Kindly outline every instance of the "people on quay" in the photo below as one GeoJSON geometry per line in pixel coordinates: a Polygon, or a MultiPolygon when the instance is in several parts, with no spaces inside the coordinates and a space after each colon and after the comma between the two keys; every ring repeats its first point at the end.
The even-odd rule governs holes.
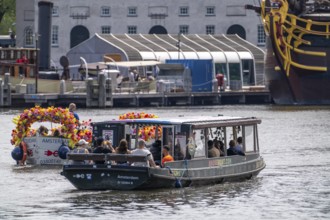
{"type": "Polygon", "coordinates": [[[227,156],[238,155],[245,156],[245,153],[244,152],[239,150],[235,148],[236,144],[237,143],[233,140],[230,140],[229,144],[229,148],[227,150],[227,156]]]}
{"type": "Polygon", "coordinates": [[[224,143],[222,141],[215,138],[213,141],[214,147],[218,149],[220,153],[220,156],[224,156],[224,143]]]}
{"type": "Polygon", "coordinates": [[[239,151],[243,151],[243,147],[242,142],[243,141],[242,137],[238,137],[237,140],[237,145],[234,147],[239,151]]]}
{"type": "MultiPolygon", "coordinates": [[[[74,149],[70,152],[72,153],[81,154],[86,154],[90,153],[88,149],[89,148],[89,144],[86,140],[82,139],[80,140],[79,140],[77,144],[76,144],[74,149]]],[[[80,160],[75,160],[71,163],[74,164],[86,164],[90,163],[90,161],[80,160]]]]}
{"type": "Polygon", "coordinates": [[[47,127],[46,127],[43,125],[42,125],[38,128],[37,135],[40,136],[48,136],[48,132],[49,132],[47,127]]]}
{"type": "Polygon", "coordinates": [[[155,163],[159,165],[161,161],[162,157],[161,159],[161,150],[162,152],[161,145],[161,140],[157,140],[151,145],[150,149],[149,149],[152,154],[153,158],[155,162],[155,163]]]}
{"type": "MultiPolygon", "coordinates": [[[[103,145],[104,139],[102,137],[98,137],[100,138],[97,138],[96,143],[96,147],[93,151],[93,153],[104,153],[102,154],[112,153],[111,149],[108,148],[103,145]]],[[[99,161],[97,160],[93,162],[96,164],[103,164],[106,162],[103,160],[99,161]]]]}
{"type": "Polygon", "coordinates": [[[138,142],[138,148],[132,151],[132,155],[140,155],[147,156],[147,164],[143,162],[135,162],[131,165],[136,166],[145,166],[156,167],[156,165],[154,161],[153,157],[150,151],[146,148],[145,143],[146,142],[142,139],[141,138],[138,142]]]}
{"type": "Polygon", "coordinates": [[[75,112],[77,108],[76,109],[76,104],[74,103],[70,103],[69,106],[69,111],[73,113],[74,116],[77,121],[77,122],[79,126],[79,121],[80,119],[77,113],[75,112]]]}
{"type": "MultiPolygon", "coordinates": [[[[123,140],[120,140],[119,144],[115,151],[116,154],[131,154],[131,152],[132,151],[128,150],[128,143],[126,139],[121,139],[123,140]]],[[[128,162],[126,161],[116,161],[116,164],[128,165],[128,162]]]]}
{"type": "Polygon", "coordinates": [[[166,162],[170,162],[175,160],[173,158],[170,154],[170,150],[169,146],[165,145],[164,147],[163,145],[163,151],[162,149],[163,157],[161,162],[162,166],[163,168],[165,163],[166,162]]]}
{"type": "Polygon", "coordinates": [[[208,158],[216,157],[220,157],[220,152],[214,145],[212,140],[208,140],[207,145],[208,143],[208,158]]]}

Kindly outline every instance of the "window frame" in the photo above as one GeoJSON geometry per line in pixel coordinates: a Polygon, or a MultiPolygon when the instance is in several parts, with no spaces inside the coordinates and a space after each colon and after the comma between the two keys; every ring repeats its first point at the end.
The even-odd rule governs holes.
{"type": "Polygon", "coordinates": [[[57,6],[53,6],[52,11],[52,17],[59,17],[59,7],[57,6]]]}
{"type": "Polygon", "coordinates": [[[137,7],[135,6],[130,6],[129,8],[128,6],[127,17],[137,17],[138,16],[137,13],[137,7]],[[134,12],[134,13],[131,12],[135,11],[134,12]]]}
{"type": "Polygon", "coordinates": [[[109,6],[102,6],[101,9],[100,16],[103,17],[111,17],[111,7],[109,6]],[[107,11],[108,11],[108,13],[104,13],[107,11]]]}
{"type": "Polygon", "coordinates": [[[180,6],[179,9],[179,16],[184,17],[189,16],[189,7],[187,6],[180,6]]]}
{"type": "Polygon", "coordinates": [[[205,30],[207,35],[214,35],[215,33],[215,25],[206,25],[205,30]]]}
{"type": "Polygon", "coordinates": [[[103,25],[102,27],[101,25],[101,34],[111,34],[111,26],[107,25],[103,25]],[[108,29],[109,31],[108,32],[104,30],[108,29]]]}
{"type": "Polygon", "coordinates": [[[189,34],[189,25],[179,25],[179,33],[182,34],[189,34]],[[186,29],[186,31],[182,31],[185,29],[186,29]]]}
{"type": "Polygon", "coordinates": [[[59,45],[59,27],[58,25],[54,25],[52,26],[51,37],[51,46],[54,47],[58,47],[59,45]]]}
{"type": "Polygon", "coordinates": [[[127,34],[137,34],[137,26],[135,25],[131,25],[127,26],[127,34]],[[135,31],[132,31],[132,29],[135,29],[135,31]]]}
{"type": "Polygon", "coordinates": [[[26,27],[24,31],[24,46],[28,48],[33,47],[34,47],[34,35],[32,27],[26,27]]]}
{"type": "Polygon", "coordinates": [[[216,16],[215,11],[215,6],[206,6],[206,12],[205,16],[209,16],[207,17],[212,16],[216,16]],[[208,13],[210,12],[207,10],[211,9],[214,11],[212,13],[208,13]]]}
{"type": "Polygon", "coordinates": [[[257,44],[260,45],[265,45],[266,43],[266,32],[265,34],[264,28],[262,24],[259,24],[257,27],[257,44]]]}

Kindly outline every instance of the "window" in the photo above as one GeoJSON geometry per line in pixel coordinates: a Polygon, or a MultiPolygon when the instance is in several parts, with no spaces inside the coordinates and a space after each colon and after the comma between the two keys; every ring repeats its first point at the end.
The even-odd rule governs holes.
{"type": "Polygon", "coordinates": [[[189,8],[185,6],[184,7],[180,7],[179,10],[179,16],[189,16],[189,8]]]}
{"type": "Polygon", "coordinates": [[[213,6],[210,6],[206,7],[206,16],[215,16],[215,7],[213,6]]]}
{"type": "Polygon", "coordinates": [[[110,7],[106,6],[102,6],[101,9],[101,17],[107,17],[111,16],[110,11],[110,7]]]}
{"type": "Polygon", "coordinates": [[[187,25],[180,25],[179,28],[179,33],[182,34],[189,34],[189,26],[187,25]]]}
{"type": "Polygon", "coordinates": [[[32,47],[34,46],[33,39],[34,39],[33,32],[31,27],[27,27],[24,32],[24,43],[25,47],[32,47]]]}
{"type": "Polygon", "coordinates": [[[137,32],[137,27],[135,26],[128,26],[128,32],[127,30],[128,34],[136,34],[137,32]]]}
{"type": "Polygon", "coordinates": [[[101,33],[104,34],[110,34],[111,32],[111,26],[102,26],[101,29],[101,33]]]}
{"type": "Polygon", "coordinates": [[[128,7],[128,17],[136,17],[137,15],[137,7],[128,7]]]}
{"type": "Polygon", "coordinates": [[[206,34],[214,35],[215,33],[215,26],[213,25],[207,25],[206,28],[206,34]]]}
{"type": "Polygon", "coordinates": [[[258,44],[260,45],[264,45],[266,42],[266,37],[263,25],[258,25],[258,44]]]}
{"type": "Polygon", "coordinates": [[[54,6],[52,10],[52,16],[54,17],[58,17],[59,15],[59,10],[58,6],[54,6]]]}
{"type": "Polygon", "coordinates": [[[58,26],[52,26],[52,33],[51,42],[52,46],[58,46],[59,42],[58,41],[58,36],[59,30],[58,26]]]}

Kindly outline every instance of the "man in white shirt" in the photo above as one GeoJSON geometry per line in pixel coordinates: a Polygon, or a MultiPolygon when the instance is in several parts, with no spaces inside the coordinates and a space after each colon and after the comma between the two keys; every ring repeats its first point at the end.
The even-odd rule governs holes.
{"type": "Polygon", "coordinates": [[[141,139],[138,141],[138,145],[137,149],[136,149],[132,151],[132,155],[140,155],[147,156],[147,163],[141,162],[136,162],[131,165],[136,166],[145,166],[156,167],[156,165],[153,159],[153,157],[151,153],[145,146],[145,141],[141,139]]]}

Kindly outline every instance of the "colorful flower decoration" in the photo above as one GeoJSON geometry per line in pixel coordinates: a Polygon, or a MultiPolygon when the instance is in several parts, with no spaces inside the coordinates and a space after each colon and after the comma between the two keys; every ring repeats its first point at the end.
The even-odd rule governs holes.
{"type": "Polygon", "coordinates": [[[69,146],[73,147],[75,143],[76,143],[82,138],[90,142],[92,139],[92,132],[86,127],[82,129],[78,127],[77,122],[73,114],[66,107],[65,109],[60,107],[56,108],[55,107],[41,108],[39,105],[30,109],[25,109],[21,115],[13,119],[13,121],[16,125],[16,129],[12,130],[12,135],[11,144],[17,146],[20,144],[24,137],[34,136],[36,133],[35,129],[32,129],[31,126],[34,122],[43,122],[47,121],[61,124],[61,126],[53,129],[53,131],[57,129],[60,131],[62,137],[69,139],[69,146]]]}
{"type": "MultiPolygon", "coordinates": [[[[155,139],[156,137],[156,126],[144,126],[144,127],[139,129],[139,135],[138,133],[139,138],[146,140],[144,141],[148,141],[151,139],[155,139]]],[[[119,120],[132,119],[154,118],[158,118],[159,117],[153,114],[150,114],[142,112],[140,113],[131,112],[129,113],[123,114],[119,116],[119,120]]],[[[161,136],[162,134],[161,135],[162,130],[160,126],[158,128],[158,135],[161,136]]],[[[133,134],[137,133],[136,132],[136,130],[132,130],[133,134]]]]}

